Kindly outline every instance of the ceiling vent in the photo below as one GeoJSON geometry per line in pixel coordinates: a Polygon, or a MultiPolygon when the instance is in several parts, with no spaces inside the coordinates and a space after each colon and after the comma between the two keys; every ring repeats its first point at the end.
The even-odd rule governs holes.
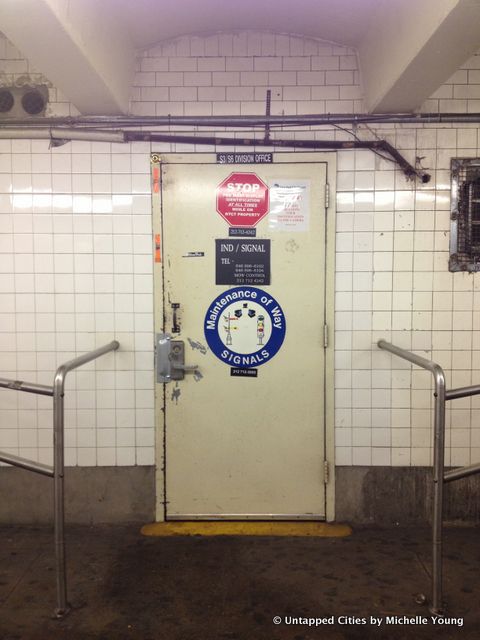
{"type": "Polygon", "coordinates": [[[44,116],[48,102],[48,87],[45,85],[39,85],[33,86],[25,85],[20,87],[14,86],[4,86],[0,87],[0,120],[15,118],[24,118],[44,116]]]}

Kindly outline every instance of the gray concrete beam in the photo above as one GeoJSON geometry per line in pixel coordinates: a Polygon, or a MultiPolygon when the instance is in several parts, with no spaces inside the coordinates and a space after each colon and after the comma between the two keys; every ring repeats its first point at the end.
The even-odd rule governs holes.
{"type": "Polygon", "coordinates": [[[0,4],[0,23],[2,31],[21,52],[65,95],[82,114],[112,115],[125,113],[128,109],[130,87],[134,68],[134,51],[126,31],[116,20],[115,15],[107,12],[108,7],[97,0],[3,0],[0,4]]]}
{"type": "Polygon", "coordinates": [[[480,46],[480,3],[476,0],[384,0],[359,48],[359,57],[367,109],[371,112],[410,112],[419,108],[480,46]]]}

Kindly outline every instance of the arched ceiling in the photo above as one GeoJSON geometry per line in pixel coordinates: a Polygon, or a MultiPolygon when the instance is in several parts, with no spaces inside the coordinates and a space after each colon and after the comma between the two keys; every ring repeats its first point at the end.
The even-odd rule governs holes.
{"type": "Polygon", "coordinates": [[[367,31],[371,21],[382,0],[241,0],[135,0],[102,0],[115,8],[118,18],[129,26],[129,31],[136,47],[145,47],[165,39],[191,33],[253,29],[298,34],[331,41],[350,46],[357,46],[367,31]]]}
{"type": "Polygon", "coordinates": [[[466,60],[480,48],[480,0],[85,0],[0,0],[0,29],[29,60],[85,114],[118,114],[127,112],[136,51],[184,34],[202,34],[223,31],[256,30],[303,35],[354,47],[358,54],[367,109],[376,112],[406,112],[416,110],[466,60]]]}

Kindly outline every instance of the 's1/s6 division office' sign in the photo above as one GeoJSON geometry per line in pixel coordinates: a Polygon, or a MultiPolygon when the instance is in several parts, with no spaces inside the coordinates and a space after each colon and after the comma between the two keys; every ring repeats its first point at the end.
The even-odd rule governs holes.
{"type": "Polygon", "coordinates": [[[254,173],[233,172],[219,184],[216,191],[216,211],[233,227],[253,227],[269,212],[269,193],[268,186],[254,173]]]}

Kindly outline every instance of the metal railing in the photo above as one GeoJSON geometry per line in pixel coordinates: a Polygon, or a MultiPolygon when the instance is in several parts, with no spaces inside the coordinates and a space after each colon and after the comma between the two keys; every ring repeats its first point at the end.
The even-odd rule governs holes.
{"type": "Polygon", "coordinates": [[[480,394],[480,384],[446,391],[445,375],[441,365],[380,339],[377,343],[379,348],[390,352],[432,373],[434,381],[434,449],[433,474],[434,487],[432,529],[432,596],[431,609],[432,613],[443,614],[442,589],[442,552],[443,520],[443,487],[444,483],[459,479],[480,472],[480,463],[444,472],[445,414],[446,401],[480,394]]]}
{"type": "Polygon", "coordinates": [[[67,614],[70,609],[67,599],[67,587],[64,526],[64,393],[66,376],[71,371],[109,352],[119,348],[119,342],[115,340],[108,344],[71,360],[59,366],[55,373],[53,387],[21,381],[0,378],[0,387],[20,391],[53,397],[54,462],[52,467],[47,465],[6,453],[0,451],[0,461],[15,466],[53,478],[54,484],[54,535],[55,547],[57,604],[54,613],[55,617],[61,618],[67,614]]]}

